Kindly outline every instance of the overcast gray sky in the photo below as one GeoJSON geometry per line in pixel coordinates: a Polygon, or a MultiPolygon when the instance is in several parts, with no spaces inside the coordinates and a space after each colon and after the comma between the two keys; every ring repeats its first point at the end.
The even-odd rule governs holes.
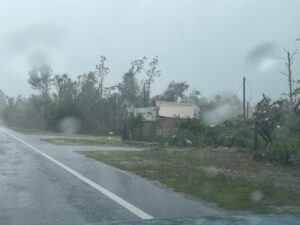
{"type": "MultiPolygon", "coordinates": [[[[180,81],[186,81],[193,87],[197,88],[206,96],[212,96],[218,93],[235,93],[241,85],[243,74],[247,77],[253,97],[257,99],[263,92],[272,97],[279,97],[281,93],[286,91],[288,87],[284,76],[277,72],[284,69],[284,62],[271,57],[283,55],[283,47],[292,50],[300,46],[300,42],[295,41],[300,35],[300,0],[80,0],[0,0],[0,87],[6,94],[15,96],[19,94],[27,96],[33,92],[27,83],[29,69],[34,65],[44,61],[51,65],[54,71],[60,73],[67,73],[74,77],[94,69],[99,60],[101,55],[106,55],[111,72],[107,78],[106,85],[111,85],[120,81],[122,74],[127,71],[131,61],[145,56],[150,58],[158,55],[162,75],[157,81],[152,93],[157,94],[163,91],[171,80],[180,81]]],[[[300,54],[294,66],[295,78],[300,79],[300,54]]]]}

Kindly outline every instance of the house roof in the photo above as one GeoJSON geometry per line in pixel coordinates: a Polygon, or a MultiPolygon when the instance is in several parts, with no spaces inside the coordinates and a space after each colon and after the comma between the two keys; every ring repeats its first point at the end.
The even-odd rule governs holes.
{"type": "Polygon", "coordinates": [[[182,118],[196,118],[198,115],[200,111],[199,107],[195,105],[187,103],[180,103],[164,101],[156,101],[156,106],[158,109],[158,116],[161,117],[173,118],[177,117],[182,118]]]}
{"type": "Polygon", "coordinates": [[[156,106],[162,106],[160,105],[169,106],[194,106],[193,104],[187,103],[179,103],[175,102],[167,101],[156,100],[156,106]]]}

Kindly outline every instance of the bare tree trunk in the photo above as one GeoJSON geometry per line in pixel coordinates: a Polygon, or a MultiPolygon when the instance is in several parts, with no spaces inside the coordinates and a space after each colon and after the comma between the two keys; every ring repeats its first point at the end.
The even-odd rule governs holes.
{"type": "Polygon", "coordinates": [[[289,100],[291,104],[293,101],[293,85],[292,68],[291,70],[292,64],[293,64],[295,59],[295,55],[298,54],[298,50],[296,50],[292,53],[289,51],[285,49],[284,50],[286,54],[286,57],[282,57],[280,58],[286,60],[286,66],[287,72],[280,72],[284,75],[287,76],[288,80],[289,90],[288,96],[289,94],[289,100]]]}
{"type": "Polygon", "coordinates": [[[287,53],[287,59],[288,63],[287,61],[288,76],[289,90],[289,94],[290,102],[293,102],[293,95],[292,82],[292,78],[291,63],[291,56],[289,50],[287,53]]]}

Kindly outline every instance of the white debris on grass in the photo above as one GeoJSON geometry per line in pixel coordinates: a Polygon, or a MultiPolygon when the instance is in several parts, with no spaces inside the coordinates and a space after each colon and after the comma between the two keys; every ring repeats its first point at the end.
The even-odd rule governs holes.
{"type": "Polygon", "coordinates": [[[261,201],[263,198],[263,193],[261,191],[257,190],[252,192],[250,197],[251,201],[256,202],[261,201]]]}

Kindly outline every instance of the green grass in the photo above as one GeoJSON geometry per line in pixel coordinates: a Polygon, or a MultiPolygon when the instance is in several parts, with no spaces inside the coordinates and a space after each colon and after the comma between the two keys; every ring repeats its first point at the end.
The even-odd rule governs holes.
{"type": "MultiPolygon", "coordinates": [[[[112,137],[104,136],[97,136],[89,134],[69,134],[45,130],[27,128],[23,128],[9,127],[9,129],[13,130],[20,133],[27,134],[39,135],[44,136],[42,135],[49,136],[53,136],[53,138],[49,138],[50,139],[54,139],[49,141],[54,143],[57,142],[57,144],[63,144],[64,139],[65,140],[66,144],[72,144],[73,140],[75,139],[79,142],[84,142],[83,138],[84,139],[93,140],[100,140],[98,139],[111,141],[114,142],[121,141],[121,138],[118,136],[110,136],[112,137]]],[[[48,137],[47,139],[45,137],[44,141],[48,141],[48,137]]]]}
{"type": "Polygon", "coordinates": [[[50,131],[37,129],[27,128],[10,127],[8,127],[8,128],[10,129],[17,132],[25,134],[43,134],[47,135],[56,134],[60,134],[55,132],[50,131]]]}
{"type": "Polygon", "coordinates": [[[70,137],[46,138],[41,140],[52,144],[59,145],[82,145],[101,146],[105,146],[126,147],[137,147],[148,148],[149,146],[153,146],[155,143],[138,142],[134,141],[124,141],[120,139],[117,137],[111,137],[110,139],[106,137],[100,136],[102,137],[88,137],[80,136],[76,137],[72,136],[70,137]]]}
{"type": "Polygon", "coordinates": [[[44,130],[24,128],[9,127],[9,129],[13,130],[20,133],[27,134],[39,135],[54,136],[53,138],[44,138],[40,140],[53,144],[58,145],[84,145],[101,146],[105,146],[128,147],[147,147],[151,146],[156,145],[155,143],[145,142],[132,141],[128,141],[120,140],[122,139],[118,136],[106,137],[108,136],[96,136],[88,134],[72,134],[72,135],[44,130]],[[59,137],[54,137],[57,136],[59,137]]]}
{"type": "Polygon", "coordinates": [[[300,213],[300,166],[283,166],[273,165],[263,162],[253,161],[249,155],[236,151],[210,149],[190,150],[170,149],[161,151],[155,150],[147,150],[139,152],[80,152],[86,156],[103,162],[124,170],[130,171],[147,178],[158,181],[172,188],[176,191],[186,193],[201,199],[213,202],[224,208],[242,210],[261,213],[280,213],[289,212],[300,213]]]}
{"type": "Polygon", "coordinates": [[[104,137],[98,138],[74,138],[70,137],[66,138],[62,137],[63,138],[52,138],[42,139],[40,140],[45,141],[52,144],[59,145],[82,145],[101,146],[114,146],[119,147],[124,146],[128,146],[127,144],[122,141],[114,139],[102,138],[104,137]]]}

